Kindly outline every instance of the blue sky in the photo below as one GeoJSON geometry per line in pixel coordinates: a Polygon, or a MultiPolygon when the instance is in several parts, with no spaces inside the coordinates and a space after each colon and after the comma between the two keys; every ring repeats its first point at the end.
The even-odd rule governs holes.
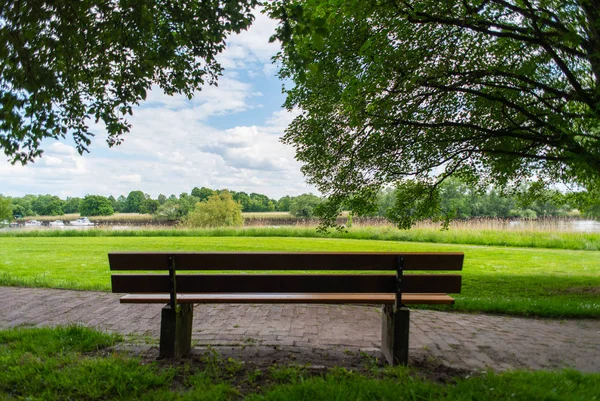
{"type": "Polygon", "coordinates": [[[125,144],[109,149],[101,126],[92,127],[96,135],[90,148],[91,153],[80,156],[76,151],[71,140],[43,142],[44,156],[34,163],[26,166],[12,165],[7,161],[0,163],[0,193],[9,196],[21,196],[27,194],[53,194],[62,197],[90,194],[111,195],[125,195],[132,190],[141,190],[155,197],[161,193],[166,195],[190,192],[193,187],[206,186],[215,189],[228,188],[237,191],[264,193],[273,198],[317,191],[307,185],[294,156],[294,149],[281,143],[279,139],[296,113],[290,113],[280,107],[285,99],[281,91],[282,83],[275,75],[278,68],[270,62],[279,49],[278,43],[267,43],[277,23],[256,12],[256,19],[250,30],[227,39],[227,50],[218,57],[225,69],[217,87],[206,87],[190,101],[182,96],[167,96],[157,89],[150,92],[146,101],[136,109],[129,120],[133,125],[131,132],[125,136],[125,144]]]}

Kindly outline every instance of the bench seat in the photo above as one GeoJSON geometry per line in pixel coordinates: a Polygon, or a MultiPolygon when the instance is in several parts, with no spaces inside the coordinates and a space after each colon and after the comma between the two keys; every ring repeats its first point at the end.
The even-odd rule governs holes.
{"type": "MultiPolygon", "coordinates": [[[[395,304],[395,294],[373,294],[365,293],[361,294],[327,293],[213,293],[184,294],[179,293],[177,299],[178,303],[187,304],[236,303],[290,303],[309,304],[313,303],[320,304],[328,303],[335,304],[395,304]]],[[[446,294],[402,294],[402,304],[443,304],[450,305],[454,304],[454,299],[446,294]]],[[[120,298],[120,302],[125,304],[138,303],[168,303],[170,299],[170,294],[128,294],[120,298]]]]}

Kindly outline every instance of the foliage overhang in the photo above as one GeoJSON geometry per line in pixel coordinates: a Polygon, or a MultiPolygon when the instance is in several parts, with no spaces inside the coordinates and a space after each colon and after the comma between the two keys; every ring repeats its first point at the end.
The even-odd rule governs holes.
{"type": "MultiPolygon", "coordinates": [[[[350,207],[360,213],[368,211],[378,190],[388,183],[402,183],[409,179],[417,181],[397,204],[398,216],[417,216],[436,207],[436,189],[448,176],[456,176],[469,183],[483,187],[491,183],[508,189],[527,179],[535,179],[542,183],[566,183],[593,189],[600,185],[600,10],[589,0],[554,1],[502,0],[349,0],[274,1],[269,9],[273,16],[282,20],[275,38],[281,40],[283,49],[278,58],[282,65],[281,78],[294,80],[295,86],[287,91],[286,106],[303,110],[286,131],[284,142],[295,146],[305,174],[330,201],[320,209],[326,225],[330,225],[341,207],[350,207]]],[[[401,226],[408,226],[410,218],[398,221],[401,226]]]]}

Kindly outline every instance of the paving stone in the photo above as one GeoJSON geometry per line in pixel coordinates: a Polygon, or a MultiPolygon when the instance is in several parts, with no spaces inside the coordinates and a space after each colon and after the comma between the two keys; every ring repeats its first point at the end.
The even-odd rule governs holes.
{"type": "MultiPolygon", "coordinates": [[[[546,369],[569,367],[588,372],[600,372],[600,320],[578,319],[561,320],[520,318],[422,310],[411,310],[410,340],[411,358],[433,359],[445,365],[473,370],[490,368],[501,371],[515,368],[546,369]]],[[[277,347],[285,346],[300,350],[307,349],[322,352],[341,349],[350,351],[371,350],[377,356],[381,333],[381,307],[370,305],[249,305],[217,304],[194,306],[193,342],[199,346],[218,345],[240,346],[250,342],[277,347]]],[[[135,336],[151,337],[159,341],[161,304],[131,305],[119,304],[119,294],[62,290],[0,287],[0,329],[21,326],[50,326],[78,323],[104,330],[135,336]]]]}

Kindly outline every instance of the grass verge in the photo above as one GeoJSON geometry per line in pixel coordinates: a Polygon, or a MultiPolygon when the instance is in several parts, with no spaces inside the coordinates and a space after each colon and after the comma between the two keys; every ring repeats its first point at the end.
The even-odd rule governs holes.
{"type": "Polygon", "coordinates": [[[315,227],[293,227],[258,227],[201,229],[143,228],[132,230],[113,230],[109,228],[94,228],[83,230],[66,229],[62,230],[50,229],[20,231],[16,230],[0,231],[0,238],[21,238],[40,237],[44,238],[85,237],[243,237],[326,238],[416,242],[459,244],[491,246],[538,248],[600,251],[600,233],[536,231],[514,231],[459,229],[451,229],[447,231],[431,228],[417,228],[409,230],[401,230],[391,227],[357,227],[344,231],[331,230],[326,233],[317,232],[315,227]]]}
{"type": "Polygon", "coordinates": [[[456,295],[455,311],[487,312],[550,317],[600,317],[600,258],[598,252],[476,246],[317,238],[187,237],[10,237],[0,238],[0,285],[10,285],[110,291],[110,276],[107,253],[113,251],[253,251],[257,252],[280,251],[322,251],[355,252],[363,251],[446,252],[456,251],[465,253],[462,294],[456,295]]]}
{"type": "Polygon", "coordinates": [[[116,399],[129,400],[247,400],[251,401],[302,400],[436,400],[458,401],[463,400],[597,400],[600,393],[600,374],[583,374],[573,371],[545,372],[516,371],[501,374],[487,373],[467,378],[457,378],[448,384],[438,384],[423,378],[416,371],[406,368],[373,368],[365,372],[332,367],[322,372],[312,373],[300,366],[277,366],[264,369],[246,369],[243,362],[231,359],[223,360],[214,352],[209,352],[196,363],[192,359],[172,364],[143,361],[110,348],[121,338],[76,326],[51,329],[23,328],[0,331],[0,399],[53,400],[77,399],[94,400],[116,399]]]}

